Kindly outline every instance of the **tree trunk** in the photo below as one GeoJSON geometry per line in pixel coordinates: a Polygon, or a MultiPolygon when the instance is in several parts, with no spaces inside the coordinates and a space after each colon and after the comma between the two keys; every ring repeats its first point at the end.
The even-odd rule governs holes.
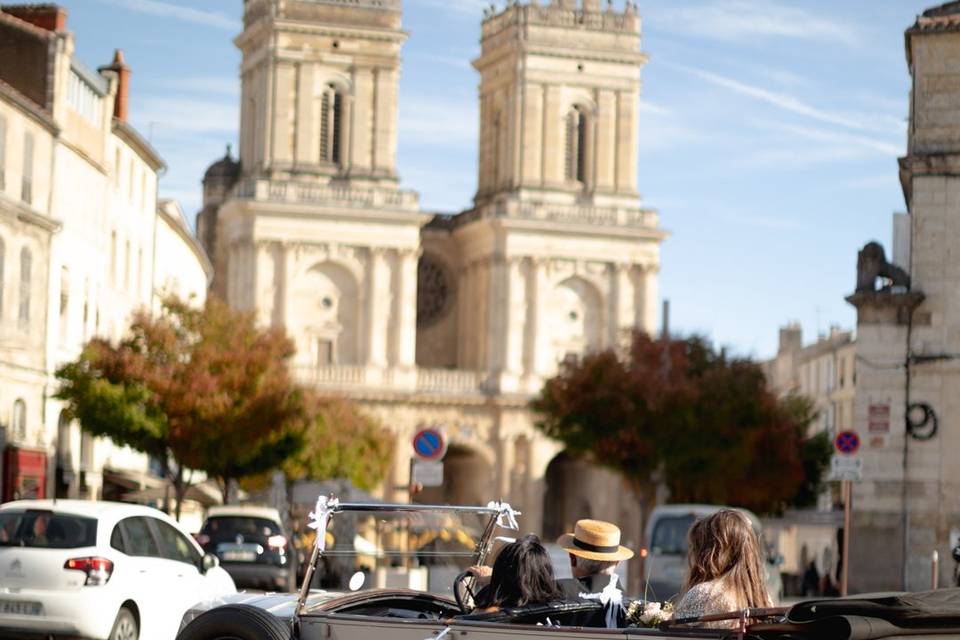
{"type": "Polygon", "coordinates": [[[178,464],[174,482],[175,498],[175,519],[179,522],[181,515],[183,502],[185,498],[185,495],[189,487],[184,480],[183,466],[178,464]]]}
{"type": "Polygon", "coordinates": [[[230,494],[230,486],[231,480],[230,476],[226,475],[222,477],[221,487],[222,495],[222,504],[229,504],[230,494]]]}

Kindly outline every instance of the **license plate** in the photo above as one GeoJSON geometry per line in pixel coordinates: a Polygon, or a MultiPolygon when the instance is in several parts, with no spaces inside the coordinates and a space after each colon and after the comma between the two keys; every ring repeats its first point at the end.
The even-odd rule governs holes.
{"type": "Polygon", "coordinates": [[[222,559],[225,561],[235,561],[252,562],[256,560],[256,553],[252,551],[232,550],[227,550],[222,552],[222,559]]]}
{"type": "Polygon", "coordinates": [[[20,601],[4,600],[0,600],[0,614],[39,616],[42,615],[43,608],[41,603],[37,602],[20,601]]]}

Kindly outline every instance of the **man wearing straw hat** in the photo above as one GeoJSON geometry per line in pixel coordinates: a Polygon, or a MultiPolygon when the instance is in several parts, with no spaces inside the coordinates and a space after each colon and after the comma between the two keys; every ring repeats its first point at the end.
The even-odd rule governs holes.
{"type": "Polygon", "coordinates": [[[588,626],[622,627],[624,623],[625,613],[622,603],[622,589],[615,571],[619,562],[633,557],[633,551],[620,545],[621,531],[616,525],[603,521],[587,519],[578,520],[573,533],[563,534],[556,543],[567,552],[569,556],[573,578],[558,581],[568,598],[599,600],[604,606],[604,624],[593,624],[588,626]]]}

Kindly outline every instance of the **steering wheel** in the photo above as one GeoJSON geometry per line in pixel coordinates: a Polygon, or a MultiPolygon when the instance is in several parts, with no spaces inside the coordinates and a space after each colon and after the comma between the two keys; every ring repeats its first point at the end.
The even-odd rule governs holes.
{"type": "Polygon", "coordinates": [[[461,572],[454,578],[453,585],[453,594],[459,608],[463,614],[468,614],[475,606],[475,594],[471,585],[475,583],[475,576],[470,571],[466,570],[461,572]],[[469,609],[466,601],[469,596],[469,609]]]}

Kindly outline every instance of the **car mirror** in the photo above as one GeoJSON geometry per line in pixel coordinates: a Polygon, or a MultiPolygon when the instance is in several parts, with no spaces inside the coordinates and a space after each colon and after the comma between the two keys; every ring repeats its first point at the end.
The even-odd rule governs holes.
{"type": "Polygon", "coordinates": [[[201,558],[200,565],[201,573],[205,574],[214,568],[219,567],[220,563],[219,559],[216,555],[210,554],[206,554],[201,558]]]}

